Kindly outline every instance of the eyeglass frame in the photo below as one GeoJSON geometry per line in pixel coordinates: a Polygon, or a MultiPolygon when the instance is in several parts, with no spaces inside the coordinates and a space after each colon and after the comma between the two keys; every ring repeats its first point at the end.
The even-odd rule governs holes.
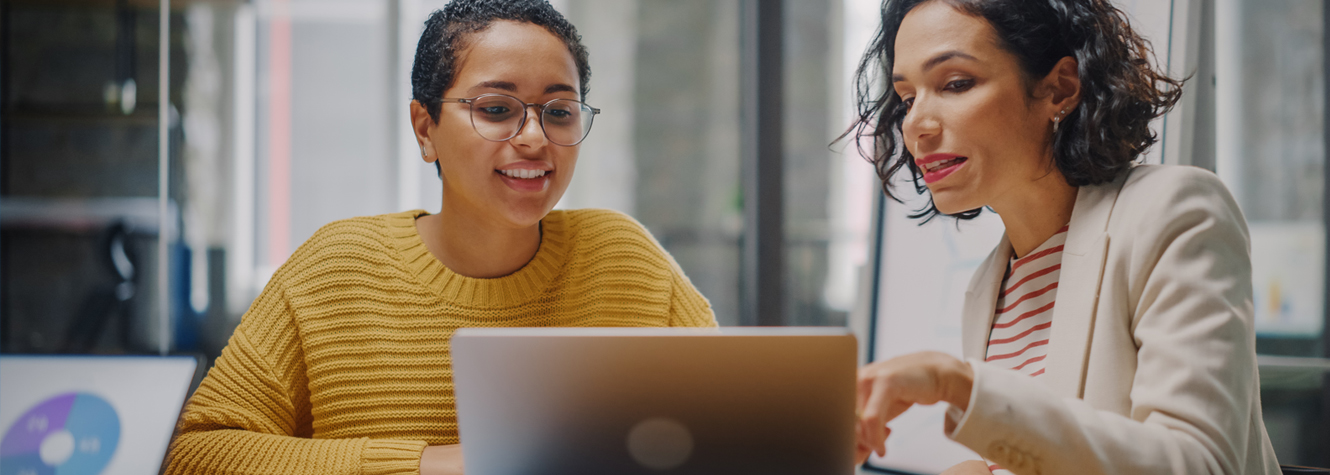
{"type": "Polygon", "coordinates": [[[512,95],[500,93],[487,93],[468,98],[443,98],[439,99],[440,104],[445,103],[460,103],[468,105],[468,118],[477,134],[483,139],[494,142],[506,142],[517,136],[525,126],[528,118],[528,109],[532,107],[538,107],[540,111],[540,118],[539,123],[542,133],[551,144],[568,147],[577,146],[588,136],[594,122],[594,117],[599,114],[601,110],[579,100],[559,98],[552,99],[542,104],[532,103],[527,103],[512,95]],[[490,139],[481,134],[475,123],[473,103],[483,97],[501,96],[510,98],[523,105],[522,110],[522,116],[518,126],[509,137],[499,140],[490,139]],[[586,107],[591,110],[592,119],[582,137],[575,143],[566,145],[555,142],[548,134],[545,127],[544,118],[545,108],[557,101],[565,101],[574,102],[586,107]]]}

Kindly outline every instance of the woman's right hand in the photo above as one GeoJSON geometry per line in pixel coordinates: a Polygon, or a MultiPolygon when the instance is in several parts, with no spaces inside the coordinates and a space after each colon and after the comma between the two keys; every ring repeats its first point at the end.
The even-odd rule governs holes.
{"type": "Polygon", "coordinates": [[[453,445],[429,446],[423,450],[420,466],[420,475],[463,475],[462,449],[460,444],[453,445]]]}
{"type": "Polygon", "coordinates": [[[859,369],[856,409],[859,415],[857,431],[858,454],[860,464],[872,451],[881,456],[886,456],[886,440],[890,432],[886,424],[916,404],[930,405],[941,401],[963,410],[968,407],[974,376],[971,365],[950,355],[938,352],[917,352],[870,364],[859,369]]]}

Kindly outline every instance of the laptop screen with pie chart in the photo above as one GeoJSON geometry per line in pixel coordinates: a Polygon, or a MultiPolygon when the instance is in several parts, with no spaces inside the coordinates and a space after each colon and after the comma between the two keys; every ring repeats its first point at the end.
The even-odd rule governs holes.
{"type": "Polygon", "coordinates": [[[196,368],[196,360],[190,357],[73,356],[0,356],[0,475],[109,475],[157,473],[196,368]]]}

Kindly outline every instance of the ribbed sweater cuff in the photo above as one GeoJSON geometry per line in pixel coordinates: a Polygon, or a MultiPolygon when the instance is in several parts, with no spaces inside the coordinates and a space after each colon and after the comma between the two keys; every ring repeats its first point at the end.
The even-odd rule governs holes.
{"type": "Polygon", "coordinates": [[[380,440],[370,440],[366,445],[363,455],[363,474],[372,475],[418,474],[422,454],[426,444],[422,441],[380,440]]]}

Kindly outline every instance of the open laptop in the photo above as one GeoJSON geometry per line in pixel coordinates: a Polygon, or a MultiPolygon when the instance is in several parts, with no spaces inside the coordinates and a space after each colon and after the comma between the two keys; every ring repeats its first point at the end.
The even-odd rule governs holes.
{"type": "Polygon", "coordinates": [[[490,475],[631,474],[853,474],[856,341],[846,328],[629,329],[625,328],[505,328],[459,330],[452,339],[453,370],[463,454],[467,472],[490,475]]]}
{"type": "Polygon", "coordinates": [[[189,357],[53,356],[0,356],[0,450],[0,475],[88,474],[119,475],[158,473],[168,444],[195,371],[196,360],[189,357]]]}

